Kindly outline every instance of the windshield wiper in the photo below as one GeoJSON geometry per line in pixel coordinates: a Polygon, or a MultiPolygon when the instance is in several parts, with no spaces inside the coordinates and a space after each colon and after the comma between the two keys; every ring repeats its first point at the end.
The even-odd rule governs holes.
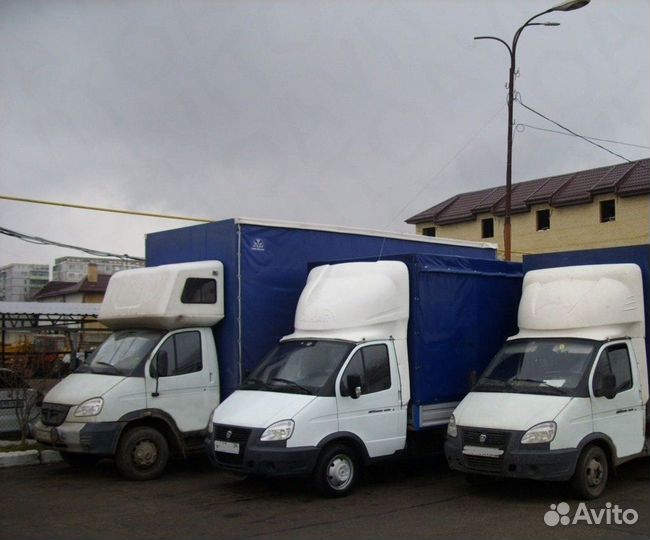
{"type": "Polygon", "coordinates": [[[113,372],[117,374],[122,375],[122,371],[112,364],[106,362],[100,361],[96,361],[92,363],[95,365],[108,366],[113,372]]]}
{"type": "Polygon", "coordinates": [[[294,381],[282,378],[277,377],[273,377],[269,380],[273,381],[277,381],[294,387],[302,391],[303,393],[311,395],[312,391],[305,387],[294,381]]]}
{"type": "Polygon", "coordinates": [[[546,388],[552,389],[558,393],[558,395],[567,395],[566,391],[556,386],[550,384],[545,381],[541,380],[532,379],[526,378],[521,379],[519,378],[514,378],[509,381],[512,382],[520,382],[536,384],[542,385],[546,388]]]}
{"type": "Polygon", "coordinates": [[[507,381],[496,377],[482,376],[472,389],[473,390],[480,389],[484,387],[501,388],[506,388],[509,386],[507,381]],[[501,384],[494,384],[499,383],[501,384]]]}
{"type": "Polygon", "coordinates": [[[267,382],[262,380],[258,378],[248,378],[243,382],[242,387],[252,385],[256,385],[261,388],[268,389],[272,387],[267,382]]]}

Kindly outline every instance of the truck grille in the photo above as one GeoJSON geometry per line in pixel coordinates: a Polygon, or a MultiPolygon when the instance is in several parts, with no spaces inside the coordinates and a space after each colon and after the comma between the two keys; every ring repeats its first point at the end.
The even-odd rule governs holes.
{"type": "Polygon", "coordinates": [[[70,408],[70,405],[64,405],[48,403],[43,403],[41,407],[41,421],[44,425],[53,427],[61,425],[64,422],[70,408]]]}
{"type": "Polygon", "coordinates": [[[464,455],[467,469],[484,472],[499,472],[502,470],[503,462],[503,457],[496,458],[477,456],[464,455]]]}
{"type": "Polygon", "coordinates": [[[478,429],[469,429],[461,428],[462,440],[462,447],[469,446],[492,448],[496,448],[505,451],[500,457],[489,457],[468,455],[464,455],[465,464],[468,469],[480,472],[491,472],[496,473],[502,471],[504,459],[510,437],[510,432],[478,429]]]}
{"type": "Polygon", "coordinates": [[[215,440],[227,441],[239,444],[239,454],[232,454],[221,452],[215,452],[217,460],[220,464],[231,466],[240,466],[243,462],[244,454],[252,429],[215,424],[215,440]]]}
{"type": "Polygon", "coordinates": [[[463,429],[462,428],[463,445],[482,446],[497,448],[505,450],[509,439],[509,433],[501,431],[492,431],[477,429],[463,429]],[[481,443],[481,436],[485,435],[485,440],[481,443]]]}

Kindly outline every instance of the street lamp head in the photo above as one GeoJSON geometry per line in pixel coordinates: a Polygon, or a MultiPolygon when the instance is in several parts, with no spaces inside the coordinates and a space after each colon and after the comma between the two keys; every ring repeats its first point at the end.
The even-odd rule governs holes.
{"type": "Polygon", "coordinates": [[[582,8],[583,7],[590,3],[590,0],[567,0],[549,9],[549,12],[554,11],[570,11],[582,8]]]}

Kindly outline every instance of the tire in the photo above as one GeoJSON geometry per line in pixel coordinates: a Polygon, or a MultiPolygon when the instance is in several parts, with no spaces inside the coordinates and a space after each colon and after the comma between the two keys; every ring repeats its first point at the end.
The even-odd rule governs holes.
{"type": "Polygon", "coordinates": [[[354,488],[359,478],[361,472],[358,458],[356,452],[347,445],[340,444],[327,447],[323,450],[319,458],[314,472],[313,481],[314,487],[321,495],[329,497],[342,497],[348,495],[354,488]]]}
{"type": "Polygon", "coordinates": [[[142,481],[155,479],[163,473],[169,458],[169,447],[166,439],[156,428],[143,426],[133,428],[125,433],[120,440],[115,460],[118,471],[125,477],[132,480],[142,481]]]}
{"type": "Polygon", "coordinates": [[[606,453],[598,446],[593,445],[585,448],[579,457],[574,475],[571,480],[571,485],[574,492],[579,498],[589,500],[595,499],[601,496],[605,489],[607,483],[609,472],[609,465],[606,453]]]}
{"type": "Polygon", "coordinates": [[[60,452],[62,459],[69,465],[76,468],[89,468],[93,467],[100,461],[101,457],[97,455],[93,454],[87,454],[67,452],[60,452]]]}

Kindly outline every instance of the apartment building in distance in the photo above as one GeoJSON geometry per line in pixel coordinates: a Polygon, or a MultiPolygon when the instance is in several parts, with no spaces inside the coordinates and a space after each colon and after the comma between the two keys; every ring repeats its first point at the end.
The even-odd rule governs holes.
{"type": "Polygon", "coordinates": [[[38,264],[21,264],[17,263],[0,267],[0,301],[17,302],[30,301],[34,295],[48,283],[49,279],[49,266],[38,264]]]}
{"type": "MultiPolygon", "coordinates": [[[[519,260],[526,254],[643,244],[650,243],[650,158],[522,182],[512,184],[511,220],[513,260],[519,260]]],[[[457,239],[487,241],[498,244],[499,252],[503,253],[503,229],[505,210],[505,185],[456,195],[407,219],[407,223],[415,225],[417,234],[457,239]]]]}
{"type": "Polygon", "coordinates": [[[57,258],[53,267],[53,275],[52,280],[58,282],[72,282],[76,283],[85,278],[88,274],[88,264],[95,265],[97,274],[109,276],[119,271],[129,269],[143,267],[144,262],[130,260],[94,258],[65,256],[57,258]]]}

